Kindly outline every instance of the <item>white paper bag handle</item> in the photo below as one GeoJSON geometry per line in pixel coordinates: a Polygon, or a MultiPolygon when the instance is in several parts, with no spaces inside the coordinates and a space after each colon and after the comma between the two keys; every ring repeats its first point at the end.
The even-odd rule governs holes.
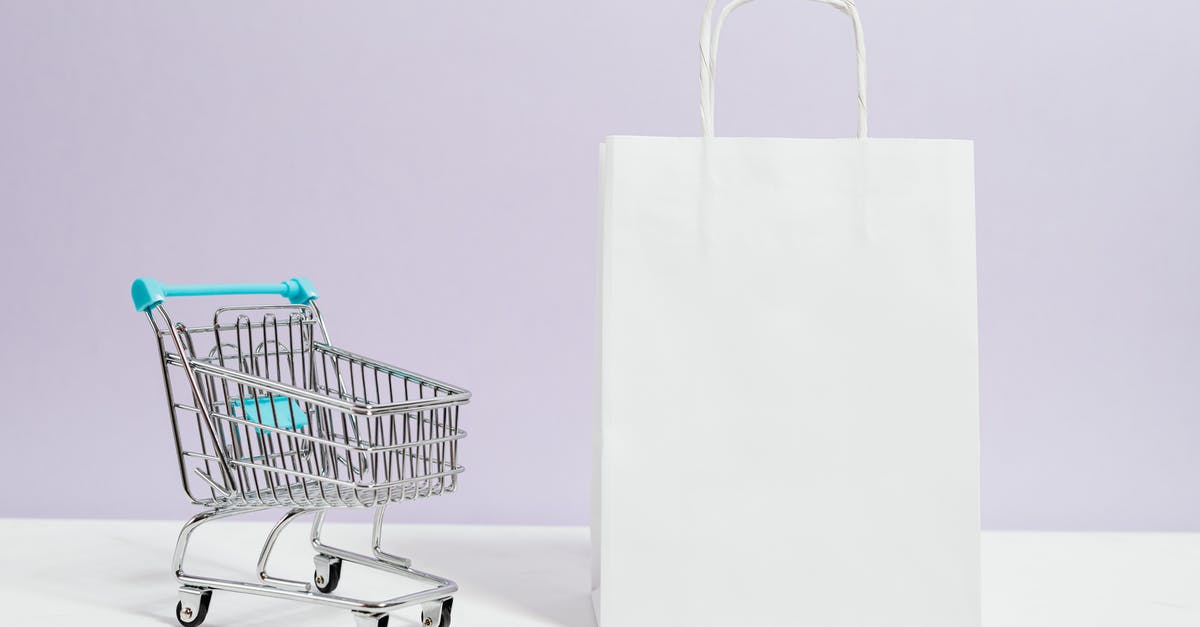
{"type": "MultiPolygon", "coordinates": [[[[753,0],[735,0],[723,8],[713,29],[712,18],[716,0],[708,0],[705,12],[702,19],[700,40],[701,60],[701,108],[702,128],[704,137],[714,137],[715,67],[721,30],[728,15],[734,10],[753,0]]],[[[850,17],[853,25],[856,46],[858,95],[858,138],[867,138],[866,70],[866,56],[863,33],[860,19],[853,0],[813,0],[832,6],[850,17]]]]}

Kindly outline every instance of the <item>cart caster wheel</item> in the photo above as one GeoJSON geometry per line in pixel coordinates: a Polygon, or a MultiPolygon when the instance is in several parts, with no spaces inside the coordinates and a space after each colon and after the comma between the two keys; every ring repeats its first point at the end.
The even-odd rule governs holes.
{"type": "Polygon", "coordinates": [[[389,623],[389,614],[368,614],[357,612],[353,612],[357,627],[387,627],[389,623]]]}
{"type": "Polygon", "coordinates": [[[185,627],[195,627],[203,623],[206,617],[211,598],[211,590],[205,590],[199,593],[191,592],[184,592],[183,594],[189,596],[193,602],[185,606],[182,600],[177,603],[176,612],[176,616],[179,623],[185,627]]]}
{"type": "Polygon", "coordinates": [[[453,598],[448,598],[443,601],[422,605],[422,619],[421,623],[422,627],[450,627],[451,623],[451,613],[453,602],[453,598]]]}
{"type": "Polygon", "coordinates": [[[314,559],[316,565],[316,569],[314,573],[314,582],[316,587],[320,592],[328,594],[333,592],[337,587],[340,581],[340,577],[342,562],[341,558],[336,558],[323,555],[317,555],[314,559]]]}

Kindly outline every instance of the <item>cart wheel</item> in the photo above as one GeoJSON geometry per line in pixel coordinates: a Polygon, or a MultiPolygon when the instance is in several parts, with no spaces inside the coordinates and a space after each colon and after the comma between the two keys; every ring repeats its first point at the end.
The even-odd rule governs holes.
{"type": "Polygon", "coordinates": [[[340,576],[342,565],[342,559],[323,556],[317,556],[317,562],[318,566],[314,574],[314,582],[318,590],[323,593],[332,593],[337,587],[340,581],[340,576]]]}
{"type": "Polygon", "coordinates": [[[188,607],[185,608],[182,601],[177,603],[176,612],[176,616],[179,623],[186,627],[195,627],[203,623],[206,617],[211,598],[211,590],[206,590],[197,596],[198,599],[196,608],[188,607]]]}
{"type": "Polygon", "coordinates": [[[427,604],[422,608],[422,621],[421,623],[423,627],[450,627],[451,623],[451,612],[454,598],[450,597],[439,603],[427,604]]]}

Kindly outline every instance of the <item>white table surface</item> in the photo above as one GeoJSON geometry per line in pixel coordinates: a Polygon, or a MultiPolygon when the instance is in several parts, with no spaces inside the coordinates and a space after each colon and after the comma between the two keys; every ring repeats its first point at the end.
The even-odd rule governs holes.
{"type": "MultiPolygon", "coordinates": [[[[984,534],[984,627],[1200,627],[1200,534],[1090,534],[995,532],[984,534]]],[[[179,521],[79,521],[0,519],[2,567],[0,571],[0,625],[174,626],[175,587],[169,564],[179,521]]],[[[589,550],[587,529],[566,527],[389,526],[385,532],[385,549],[412,557],[416,567],[457,580],[461,587],[454,606],[454,627],[568,625],[593,626],[589,595],[589,550]]],[[[216,591],[205,626],[354,626],[347,612],[319,606],[216,591]]],[[[188,569],[198,574],[250,577],[269,522],[218,522],[196,533],[188,569]]],[[[299,521],[282,536],[273,570],[278,576],[311,577],[312,564],[303,521],[299,521]]],[[[346,564],[339,592],[396,594],[396,579],[346,564]]],[[[329,524],[328,539],[361,546],[367,542],[369,524],[329,524]]],[[[416,627],[417,615],[410,611],[392,614],[391,627],[416,627]]]]}

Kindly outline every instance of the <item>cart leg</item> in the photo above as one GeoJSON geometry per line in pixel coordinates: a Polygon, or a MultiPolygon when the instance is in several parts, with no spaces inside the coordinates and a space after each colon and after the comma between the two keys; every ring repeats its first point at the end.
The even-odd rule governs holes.
{"type": "Polygon", "coordinates": [[[328,547],[321,541],[321,533],[323,529],[323,525],[327,512],[326,510],[317,510],[314,514],[311,530],[311,543],[313,548],[320,555],[325,555],[325,551],[328,547]]]}
{"type": "Polygon", "coordinates": [[[296,517],[307,511],[303,509],[298,508],[287,511],[273,527],[264,544],[257,565],[259,578],[264,582],[294,589],[307,591],[309,587],[308,582],[273,577],[268,574],[266,569],[271,553],[280,534],[296,517]]]}
{"type": "Polygon", "coordinates": [[[385,513],[388,505],[385,503],[377,507],[374,514],[373,524],[372,539],[373,554],[379,559],[403,567],[408,567],[412,564],[411,559],[398,556],[392,555],[381,550],[382,540],[382,527],[385,513]]]}
{"type": "MultiPolygon", "coordinates": [[[[372,536],[372,545],[373,555],[381,561],[397,566],[405,568],[411,567],[411,559],[387,553],[381,550],[383,520],[387,505],[385,504],[377,507],[374,513],[372,536]]],[[[326,513],[326,510],[317,510],[314,515],[311,537],[313,548],[320,554],[328,554],[330,547],[321,541],[321,534],[326,513]]]]}
{"type": "Polygon", "coordinates": [[[330,554],[331,548],[321,542],[321,533],[327,510],[316,510],[314,516],[311,531],[311,542],[314,549],[318,553],[314,557],[314,563],[315,567],[313,579],[318,591],[328,594],[334,592],[339,584],[343,559],[330,554]]]}
{"type": "Polygon", "coordinates": [[[183,566],[191,535],[201,526],[209,522],[223,518],[262,510],[267,508],[257,508],[233,509],[214,509],[201,512],[192,517],[183,527],[179,534],[173,559],[173,567],[177,578],[184,576],[183,566]]]}

